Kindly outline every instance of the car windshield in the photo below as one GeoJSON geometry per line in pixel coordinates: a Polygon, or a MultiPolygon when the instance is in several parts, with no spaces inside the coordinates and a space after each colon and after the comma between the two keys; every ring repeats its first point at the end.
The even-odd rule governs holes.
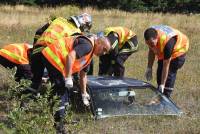
{"type": "Polygon", "coordinates": [[[102,118],[114,116],[133,115],[180,115],[181,113],[180,109],[169,99],[151,87],[143,87],[135,88],[137,87],[118,88],[114,88],[110,87],[108,88],[98,88],[100,89],[91,88],[90,90],[92,105],[94,114],[96,118],[102,118]]]}

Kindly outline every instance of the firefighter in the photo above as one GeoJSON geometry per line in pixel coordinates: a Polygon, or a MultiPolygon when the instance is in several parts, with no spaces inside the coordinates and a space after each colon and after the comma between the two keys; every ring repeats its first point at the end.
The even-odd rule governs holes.
{"type": "Polygon", "coordinates": [[[18,83],[22,78],[27,79],[31,79],[32,77],[31,67],[30,67],[29,63],[30,55],[32,50],[32,46],[26,43],[17,43],[13,44],[9,44],[2,47],[4,48],[0,49],[0,64],[6,68],[12,68],[17,67],[17,70],[15,75],[15,79],[18,83]]]}
{"type": "Polygon", "coordinates": [[[47,69],[50,79],[51,83],[54,85],[53,90],[53,95],[60,97],[61,103],[59,109],[54,116],[56,124],[56,128],[59,133],[65,131],[63,127],[63,120],[65,112],[65,108],[68,103],[68,89],[73,87],[72,74],[80,72],[80,86],[81,90],[82,98],[84,105],[88,106],[90,97],[86,91],[87,76],[86,73],[88,70],[88,65],[90,62],[93,54],[99,56],[106,53],[110,50],[110,44],[109,40],[105,37],[95,37],[93,36],[89,38],[86,36],[81,35],[77,36],[71,36],[56,40],[50,45],[45,44],[45,42],[40,42],[40,44],[35,44],[38,45],[46,46],[38,52],[32,54],[37,62],[33,62],[31,65],[33,69],[38,71],[33,71],[33,77],[31,86],[29,90],[36,93],[40,85],[44,69],[45,68],[47,69]]]}
{"type": "MultiPolygon", "coordinates": [[[[138,43],[136,34],[129,29],[125,27],[109,27],[105,29],[103,34],[109,39],[112,45],[112,51],[108,54],[100,56],[99,60],[99,75],[106,75],[122,77],[124,76],[125,69],[124,64],[125,62],[131,54],[137,51],[138,47],[138,43]]],[[[100,34],[102,34],[101,32],[100,34]]]]}
{"type": "MultiPolygon", "coordinates": [[[[63,36],[70,36],[82,34],[82,32],[89,33],[90,30],[92,26],[92,18],[89,14],[85,13],[82,14],[77,16],[71,16],[67,19],[62,17],[52,17],[50,21],[36,31],[34,38],[34,41],[33,43],[34,45],[37,41],[39,39],[46,29],[48,29],[52,22],[56,21],[61,23],[64,25],[65,25],[65,32],[62,33],[63,36]]],[[[58,30],[57,32],[60,30],[58,29],[56,30],[58,30]]]]}
{"type": "Polygon", "coordinates": [[[158,90],[168,97],[170,97],[171,94],[174,88],[174,86],[176,78],[177,71],[182,67],[185,61],[186,53],[188,51],[189,45],[189,41],[186,35],[185,35],[176,29],[173,28],[169,26],[163,25],[155,25],[145,30],[144,35],[145,41],[149,48],[148,57],[148,63],[145,75],[148,81],[152,79],[152,68],[155,58],[156,55],[158,60],[157,74],[157,78],[158,90]]]}
{"type": "MultiPolygon", "coordinates": [[[[33,44],[37,44],[41,42],[42,41],[49,41],[48,39],[45,35],[50,34],[49,35],[48,37],[59,38],[65,37],[67,36],[80,35],[84,33],[85,34],[90,34],[89,32],[92,26],[92,18],[89,14],[85,13],[82,14],[77,16],[71,16],[67,19],[66,19],[62,17],[53,17],[50,22],[46,24],[42,27],[40,28],[36,31],[33,44]],[[56,34],[53,33],[56,32],[56,34]],[[45,36],[45,39],[44,37],[45,36]]],[[[36,48],[38,48],[33,50],[36,51],[42,49],[42,46],[37,45],[36,48]]],[[[79,78],[77,72],[75,75],[74,73],[74,78],[78,81],[79,78]]],[[[32,59],[33,62],[37,62],[36,59],[35,61],[33,56],[32,59]]],[[[47,77],[48,74],[45,70],[44,75],[46,75],[47,77]]],[[[32,71],[36,71],[38,70],[34,70],[32,71]]]]}

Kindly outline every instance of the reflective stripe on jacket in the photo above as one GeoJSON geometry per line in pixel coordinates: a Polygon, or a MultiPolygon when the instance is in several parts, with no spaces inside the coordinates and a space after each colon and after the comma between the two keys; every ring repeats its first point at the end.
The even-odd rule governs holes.
{"type": "Polygon", "coordinates": [[[125,43],[127,41],[131,38],[135,36],[136,34],[132,31],[125,27],[109,27],[105,29],[104,32],[104,33],[106,37],[109,33],[114,32],[118,34],[119,40],[119,49],[123,48],[122,47],[125,43]]]}
{"type": "Polygon", "coordinates": [[[189,47],[189,40],[186,35],[185,35],[179,31],[171,27],[164,25],[155,25],[157,26],[152,26],[152,28],[156,29],[156,30],[158,33],[158,42],[156,46],[157,50],[158,48],[159,54],[157,56],[159,60],[165,59],[164,58],[164,50],[165,46],[169,40],[173,37],[177,36],[177,41],[174,47],[172,54],[172,59],[174,59],[184,54],[188,51],[189,47]]]}
{"type": "MultiPolygon", "coordinates": [[[[91,45],[94,46],[94,40],[92,39],[90,39],[85,36],[76,36],[72,37],[65,37],[65,46],[63,46],[57,42],[53,45],[51,45],[43,49],[42,52],[43,54],[50,63],[58,70],[62,73],[65,78],[68,74],[68,72],[66,72],[66,58],[68,55],[73,49],[74,41],[79,37],[83,37],[87,39],[91,42],[91,45]]],[[[85,56],[82,57],[78,59],[75,59],[75,61],[72,68],[72,73],[75,73],[80,71],[87,66],[90,62],[93,55],[93,47],[92,47],[92,51],[85,56]]]]}
{"type": "Polygon", "coordinates": [[[13,44],[5,45],[0,51],[0,55],[5,58],[14,63],[19,64],[29,64],[28,55],[27,57],[27,52],[29,48],[27,43],[17,43],[13,44]]]}
{"type": "Polygon", "coordinates": [[[46,46],[51,45],[58,41],[60,42],[60,44],[64,45],[65,43],[63,37],[67,37],[72,35],[76,33],[81,33],[80,29],[78,28],[73,24],[66,19],[61,17],[59,17],[52,21],[48,28],[47,28],[38,40],[37,39],[36,45],[42,45],[46,46]]]}

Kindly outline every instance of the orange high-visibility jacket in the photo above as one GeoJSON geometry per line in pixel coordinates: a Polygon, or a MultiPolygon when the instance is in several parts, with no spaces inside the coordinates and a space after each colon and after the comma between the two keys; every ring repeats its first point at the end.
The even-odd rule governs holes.
{"type": "Polygon", "coordinates": [[[65,43],[63,37],[67,37],[72,35],[76,33],[81,33],[80,29],[78,28],[73,24],[66,19],[61,17],[59,17],[54,20],[53,20],[49,26],[44,32],[38,40],[37,39],[36,45],[42,45],[47,46],[52,44],[56,44],[54,43],[58,41],[57,40],[62,44],[64,45],[65,43]]]}
{"type": "Polygon", "coordinates": [[[169,40],[173,37],[177,36],[177,41],[175,45],[172,53],[172,57],[170,58],[174,59],[184,54],[188,51],[189,47],[189,40],[186,35],[185,35],[179,31],[171,27],[164,25],[155,25],[157,26],[152,26],[152,28],[156,29],[156,30],[158,33],[158,42],[156,46],[156,47],[158,50],[159,54],[157,55],[158,59],[159,60],[163,60],[164,58],[164,50],[165,46],[169,40]]]}
{"type": "Polygon", "coordinates": [[[136,34],[132,31],[129,29],[125,27],[109,27],[105,29],[104,32],[104,33],[106,37],[109,33],[113,32],[117,33],[119,38],[119,49],[123,48],[122,47],[125,43],[127,41],[131,38],[135,36],[136,34]]]}
{"type": "Polygon", "coordinates": [[[73,49],[74,41],[79,37],[83,37],[87,39],[91,42],[92,47],[92,51],[85,56],[82,57],[78,59],[75,59],[75,61],[72,68],[72,73],[75,73],[80,71],[87,66],[90,62],[92,58],[93,54],[94,39],[85,37],[87,36],[76,36],[72,37],[73,36],[69,37],[65,37],[65,46],[63,46],[58,42],[53,45],[51,45],[47,47],[45,47],[42,51],[43,54],[50,63],[58,70],[62,73],[65,78],[68,74],[68,72],[66,72],[66,58],[68,55],[73,49]]]}
{"type": "Polygon", "coordinates": [[[0,51],[0,55],[5,58],[14,63],[19,64],[29,64],[28,55],[27,57],[27,52],[29,48],[28,45],[30,44],[24,43],[15,43],[17,44],[13,44],[5,45],[0,51]]]}

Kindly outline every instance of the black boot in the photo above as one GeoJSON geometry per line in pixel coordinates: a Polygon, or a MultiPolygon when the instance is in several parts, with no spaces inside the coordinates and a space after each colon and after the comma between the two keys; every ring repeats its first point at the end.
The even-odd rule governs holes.
{"type": "Polygon", "coordinates": [[[56,132],[56,134],[67,134],[67,132],[64,126],[64,125],[63,121],[59,121],[61,122],[56,122],[54,126],[55,126],[56,132]]]}

